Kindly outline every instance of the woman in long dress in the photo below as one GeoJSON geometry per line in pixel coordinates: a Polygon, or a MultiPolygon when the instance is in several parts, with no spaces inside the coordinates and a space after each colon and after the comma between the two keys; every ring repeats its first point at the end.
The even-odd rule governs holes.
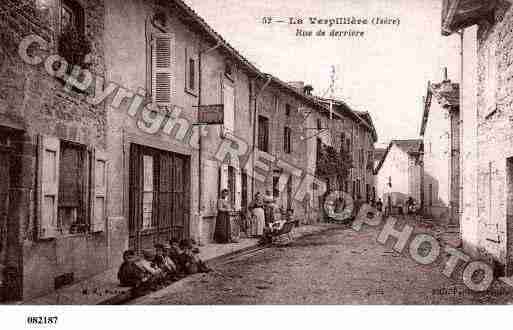
{"type": "Polygon", "coordinates": [[[250,232],[252,236],[261,237],[263,234],[265,223],[265,218],[264,205],[263,198],[260,193],[257,193],[252,203],[251,202],[252,214],[251,228],[250,232]]]}
{"type": "Polygon", "coordinates": [[[223,189],[221,193],[221,197],[218,201],[217,207],[218,211],[214,235],[214,240],[218,243],[228,243],[232,242],[231,233],[230,213],[232,209],[230,202],[228,199],[229,192],[228,189],[223,189]]]}

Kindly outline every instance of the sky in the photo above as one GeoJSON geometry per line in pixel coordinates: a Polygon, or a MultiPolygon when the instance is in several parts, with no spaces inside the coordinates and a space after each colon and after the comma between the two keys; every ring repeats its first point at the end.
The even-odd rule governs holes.
{"type": "Polygon", "coordinates": [[[392,139],[418,138],[422,113],[422,97],[426,95],[428,81],[441,82],[444,67],[448,67],[449,77],[454,82],[460,81],[459,48],[459,36],[441,37],[440,26],[442,0],[184,0],[210,25],[244,56],[260,69],[285,81],[303,81],[314,86],[314,94],[325,95],[330,83],[331,67],[335,66],[335,97],[345,100],[353,109],[370,112],[377,130],[380,144],[388,143],[392,139]],[[400,19],[400,25],[359,26],[337,25],[332,27],[306,24],[296,25],[285,23],[262,24],[262,17],[287,20],[291,17],[302,17],[305,21],[309,17],[331,18],[352,17],[387,17],[400,19]],[[316,31],[320,28],[326,29],[345,30],[351,29],[364,31],[364,38],[338,38],[296,37],[296,28],[316,31]]]}

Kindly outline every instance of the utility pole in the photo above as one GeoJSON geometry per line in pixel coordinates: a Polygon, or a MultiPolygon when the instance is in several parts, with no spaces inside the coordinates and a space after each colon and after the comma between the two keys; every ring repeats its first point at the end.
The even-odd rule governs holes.
{"type": "Polygon", "coordinates": [[[335,67],[333,64],[331,67],[330,81],[330,85],[329,89],[330,93],[330,120],[334,119],[333,118],[333,101],[335,90],[335,82],[336,72],[335,67]]]}

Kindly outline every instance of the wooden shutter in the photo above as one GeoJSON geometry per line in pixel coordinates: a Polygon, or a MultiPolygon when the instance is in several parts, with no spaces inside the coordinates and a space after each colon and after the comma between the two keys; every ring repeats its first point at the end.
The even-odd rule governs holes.
{"type": "Polygon", "coordinates": [[[237,169],[233,172],[235,172],[235,206],[234,206],[236,210],[240,210],[242,205],[242,172],[237,169]]]}
{"type": "Polygon", "coordinates": [[[235,110],[235,96],[234,87],[228,84],[223,84],[223,93],[224,115],[224,128],[229,131],[234,132],[235,110]]]}
{"type": "Polygon", "coordinates": [[[39,239],[46,239],[56,237],[58,230],[58,198],[59,176],[60,142],[58,138],[46,136],[40,136],[39,139],[39,195],[39,239]]]}
{"type": "Polygon", "coordinates": [[[160,106],[170,106],[173,98],[175,75],[175,42],[174,35],[170,33],[153,34],[152,45],[152,88],[153,102],[160,106]]]}
{"type": "Polygon", "coordinates": [[[92,176],[93,176],[92,203],[91,232],[98,232],[105,231],[106,221],[107,187],[108,164],[106,152],[97,148],[93,151],[93,161],[94,163],[92,167],[93,171],[92,176]]]}
{"type": "Polygon", "coordinates": [[[220,178],[219,185],[220,183],[219,189],[219,193],[224,189],[228,189],[228,165],[224,164],[221,164],[220,170],[220,178]]]}

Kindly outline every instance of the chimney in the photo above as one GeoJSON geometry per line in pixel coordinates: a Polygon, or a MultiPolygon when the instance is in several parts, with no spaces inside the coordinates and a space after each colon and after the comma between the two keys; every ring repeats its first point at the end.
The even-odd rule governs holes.
{"type": "Polygon", "coordinates": [[[304,93],[304,91],[305,85],[303,81],[296,81],[292,82],[288,82],[289,85],[297,90],[298,92],[303,93],[304,93]]]}
{"type": "Polygon", "coordinates": [[[448,76],[448,71],[447,67],[444,67],[443,72],[443,82],[445,82],[449,81],[448,76]]]}
{"type": "Polygon", "coordinates": [[[306,95],[312,95],[313,87],[310,85],[305,85],[303,89],[303,93],[306,95]]]}

